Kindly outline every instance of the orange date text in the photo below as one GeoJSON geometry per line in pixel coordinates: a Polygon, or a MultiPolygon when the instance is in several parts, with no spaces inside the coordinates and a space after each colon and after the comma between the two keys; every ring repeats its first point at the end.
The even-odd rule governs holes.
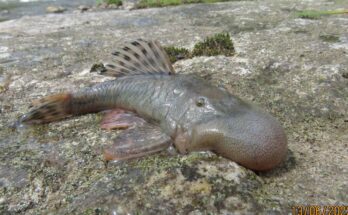
{"type": "Polygon", "coordinates": [[[295,205],[297,206],[292,206],[292,215],[348,215],[348,206],[344,206],[336,205],[338,206],[332,205],[295,205]]]}

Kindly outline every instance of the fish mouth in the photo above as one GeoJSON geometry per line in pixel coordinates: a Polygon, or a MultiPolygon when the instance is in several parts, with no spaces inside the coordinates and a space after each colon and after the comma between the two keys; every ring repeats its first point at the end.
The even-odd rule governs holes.
{"type": "Polygon", "coordinates": [[[223,117],[219,117],[202,122],[195,126],[192,131],[192,140],[188,150],[190,151],[201,150],[210,150],[222,156],[238,163],[245,167],[253,170],[262,171],[271,169],[277,166],[285,159],[287,150],[287,139],[284,131],[281,125],[275,118],[268,114],[260,111],[255,111],[251,112],[248,112],[234,116],[223,117]]]}

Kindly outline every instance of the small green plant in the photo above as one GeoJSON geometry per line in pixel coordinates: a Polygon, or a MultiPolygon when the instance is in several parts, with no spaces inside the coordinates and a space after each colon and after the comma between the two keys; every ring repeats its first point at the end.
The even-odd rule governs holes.
{"type": "Polygon", "coordinates": [[[96,0],[96,3],[99,5],[104,3],[108,5],[112,5],[121,6],[122,4],[122,0],[96,0]]]}
{"type": "Polygon", "coordinates": [[[229,34],[227,33],[220,33],[216,34],[211,37],[206,38],[203,42],[200,42],[196,44],[195,45],[192,52],[192,56],[210,56],[221,55],[230,56],[234,55],[235,51],[232,41],[229,34]]]}
{"type": "Polygon", "coordinates": [[[168,55],[171,62],[173,63],[179,60],[191,58],[197,56],[213,56],[220,55],[231,56],[235,54],[235,50],[231,39],[229,34],[227,33],[219,33],[207,38],[202,42],[199,42],[195,44],[193,50],[190,52],[188,49],[184,48],[180,48],[172,46],[164,47],[164,49],[168,55]]]}
{"type": "Polygon", "coordinates": [[[106,71],[106,69],[103,63],[96,63],[94,64],[93,64],[90,70],[90,72],[94,73],[93,72],[100,74],[106,71]]]}
{"type": "Polygon", "coordinates": [[[328,15],[343,14],[347,13],[348,15],[348,10],[343,10],[325,11],[321,11],[309,10],[305,10],[297,13],[297,16],[304,19],[318,19],[323,16],[328,15]]]}
{"type": "Polygon", "coordinates": [[[331,42],[335,43],[333,42],[338,42],[340,41],[338,36],[334,35],[320,35],[319,38],[324,41],[327,42],[331,42]]]}
{"type": "Polygon", "coordinates": [[[160,7],[162,7],[178,5],[184,4],[203,3],[213,3],[220,2],[233,1],[237,1],[235,0],[142,0],[138,3],[137,8],[160,7]]]}
{"type": "Polygon", "coordinates": [[[159,7],[172,6],[181,4],[181,0],[142,0],[137,4],[137,8],[142,8],[155,7],[159,7]]]}
{"type": "Polygon", "coordinates": [[[188,49],[184,48],[180,48],[172,46],[167,46],[169,47],[164,47],[164,49],[168,55],[171,62],[172,63],[173,63],[179,60],[190,58],[190,53],[188,49]]]}

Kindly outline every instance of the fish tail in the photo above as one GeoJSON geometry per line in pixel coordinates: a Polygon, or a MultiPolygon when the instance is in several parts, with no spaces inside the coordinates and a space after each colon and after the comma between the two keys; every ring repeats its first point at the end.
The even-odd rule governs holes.
{"type": "Polygon", "coordinates": [[[49,96],[44,97],[44,98],[33,101],[31,106],[31,110],[27,113],[20,117],[19,122],[27,124],[40,124],[52,122],[61,120],[68,117],[72,115],[72,94],[68,93],[60,93],[62,94],[57,94],[49,96]]]}
{"type": "Polygon", "coordinates": [[[32,102],[30,111],[19,118],[18,123],[33,124],[40,124],[63,120],[68,117],[97,112],[117,107],[117,100],[110,98],[110,91],[117,91],[117,84],[109,82],[105,82],[100,84],[74,92],[75,93],[68,92],[47,96],[32,102]]]}

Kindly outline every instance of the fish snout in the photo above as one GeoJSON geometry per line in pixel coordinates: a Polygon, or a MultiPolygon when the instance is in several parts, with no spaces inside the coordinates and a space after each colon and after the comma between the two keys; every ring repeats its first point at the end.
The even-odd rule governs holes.
{"type": "Polygon", "coordinates": [[[287,151],[287,139],[284,130],[278,121],[273,117],[266,113],[257,111],[253,112],[248,112],[234,116],[222,117],[200,124],[193,129],[192,135],[191,150],[209,149],[224,157],[236,162],[250,169],[260,171],[272,169],[277,166],[285,159],[287,151]]]}

